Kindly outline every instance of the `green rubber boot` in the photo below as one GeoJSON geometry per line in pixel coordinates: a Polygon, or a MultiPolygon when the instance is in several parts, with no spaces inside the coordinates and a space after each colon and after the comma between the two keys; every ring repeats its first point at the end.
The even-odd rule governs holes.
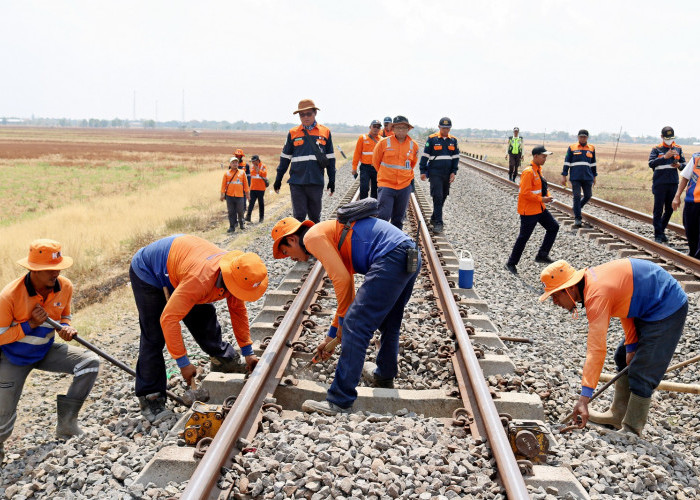
{"type": "Polygon", "coordinates": [[[78,436],[84,433],[79,427],[77,422],[78,414],[85,400],[73,399],[63,395],[57,395],[57,420],[56,435],[58,438],[67,439],[73,436],[78,436]]]}
{"type": "Polygon", "coordinates": [[[605,412],[598,412],[593,410],[589,410],[589,421],[599,424],[609,425],[618,430],[622,428],[622,421],[627,411],[630,396],[629,377],[625,374],[616,380],[613,401],[610,408],[605,412]]]}
{"type": "Polygon", "coordinates": [[[647,398],[644,398],[632,393],[630,397],[626,414],[622,422],[623,427],[622,432],[633,433],[640,437],[643,428],[647,421],[651,401],[651,397],[647,398]]]}

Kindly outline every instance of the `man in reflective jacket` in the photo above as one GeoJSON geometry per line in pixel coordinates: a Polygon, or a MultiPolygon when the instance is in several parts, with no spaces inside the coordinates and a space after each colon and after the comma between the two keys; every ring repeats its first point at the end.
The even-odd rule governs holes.
{"type": "Polygon", "coordinates": [[[299,102],[298,108],[293,114],[299,114],[301,125],[290,129],[282,151],[275,181],[273,187],[276,193],[279,193],[284,175],[290,168],[289,181],[291,198],[294,217],[300,220],[308,218],[316,223],[320,221],[324,180],[324,170],[327,170],[328,180],[327,190],[331,196],[335,190],[335,157],[330,130],[316,122],[316,116],[318,109],[311,99],[304,99],[299,102]]]}
{"type": "Polygon", "coordinates": [[[672,205],[673,210],[677,210],[680,205],[680,199],[682,192],[688,187],[684,201],[683,221],[689,248],[689,255],[700,260],[700,185],[698,182],[700,175],[700,153],[694,153],[684,169],[682,170],[680,182],[672,205]]]}
{"type": "Polygon", "coordinates": [[[515,127],[513,130],[513,136],[508,137],[508,143],[507,158],[509,161],[509,179],[515,183],[522,160],[522,155],[523,139],[519,135],[519,128],[515,127]]]}
{"type": "Polygon", "coordinates": [[[667,126],[662,129],[661,136],[662,142],[651,150],[648,163],[653,172],[652,187],[652,192],[654,196],[653,219],[655,238],[656,243],[664,243],[668,241],[665,235],[665,230],[673,212],[673,199],[679,182],[678,171],[683,169],[686,164],[681,147],[674,142],[675,134],[673,127],[667,126]]]}
{"type": "Polygon", "coordinates": [[[566,185],[567,177],[570,169],[570,178],[573,197],[573,208],[575,220],[574,227],[582,227],[582,218],[581,211],[583,207],[592,198],[592,188],[596,185],[597,169],[595,147],[588,143],[589,132],[582,128],[578,133],[578,143],[570,145],[567,151],[561,176],[562,185],[566,185]],[[581,198],[581,191],[583,191],[583,198],[581,198]]]}
{"type": "Polygon", "coordinates": [[[369,130],[367,134],[363,134],[358,138],[352,161],[352,168],[353,176],[357,178],[358,163],[359,164],[360,188],[360,192],[359,199],[363,199],[368,197],[377,198],[377,173],[372,164],[372,156],[375,147],[382,138],[378,135],[382,124],[377,120],[372,120],[369,130]]]}

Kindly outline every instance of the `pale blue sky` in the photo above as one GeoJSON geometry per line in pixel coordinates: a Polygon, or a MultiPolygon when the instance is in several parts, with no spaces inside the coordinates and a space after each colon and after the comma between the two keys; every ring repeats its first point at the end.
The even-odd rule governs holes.
{"type": "Polygon", "coordinates": [[[525,130],[616,131],[621,126],[632,135],[659,134],[662,125],[672,124],[680,136],[700,136],[696,115],[700,53],[697,42],[700,2],[604,1],[384,1],[167,1],[1,1],[0,6],[0,39],[2,70],[0,81],[0,116],[91,118],[131,118],[135,90],[137,118],[154,118],[158,100],[158,120],[181,119],[184,88],[186,119],[266,121],[296,121],[291,114],[300,98],[312,97],[320,108],[319,121],[363,124],[386,115],[404,114],[417,125],[434,126],[441,115],[451,116],[455,128],[509,128],[516,124],[525,130]]]}

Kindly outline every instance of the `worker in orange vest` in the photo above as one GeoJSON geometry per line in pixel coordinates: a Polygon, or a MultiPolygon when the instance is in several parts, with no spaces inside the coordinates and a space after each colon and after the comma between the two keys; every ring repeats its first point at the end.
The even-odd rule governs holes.
{"type": "Polygon", "coordinates": [[[264,218],[264,196],[267,185],[267,172],[266,167],[260,160],[259,155],[253,155],[251,158],[252,165],[250,168],[250,202],[248,208],[246,220],[251,223],[251,215],[257,200],[259,209],[259,222],[262,222],[264,218]]]}
{"type": "Polygon", "coordinates": [[[414,178],[414,168],[417,162],[419,152],[417,143],[407,134],[413,127],[405,116],[398,115],[393,119],[392,130],[394,135],[381,140],[374,150],[372,162],[377,173],[379,211],[378,217],[391,223],[401,229],[412,189],[411,184],[414,178]]]}
{"type": "Polygon", "coordinates": [[[222,201],[226,200],[228,213],[229,225],[228,233],[234,233],[238,222],[240,229],[244,230],[245,199],[250,200],[250,192],[245,170],[239,167],[239,159],[235,156],[230,159],[229,169],[224,175],[222,181],[220,199],[222,201]]]}
{"type": "Polygon", "coordinates": [[[383,123],[384,127],[380,133],[381,138],[385,138],[394,135],[392,131],[392,120],[391,116],[386,116],[383,121],[383,123]]]}
{"type": "Polygon", "coordinates": [[[357,168],[359,163],[360,171],[360,192],[359,199],[367,198],[369,194],[373,198],[377,199],[377,173],[372,164],[372,157],[374,149],[380,140],[379,133],[382,124],[377,120],[373,120],[370,125],[369,132],[360,136],[357,141],[352,163],[352,172],[354,177],[357,178],[357,168]]]}

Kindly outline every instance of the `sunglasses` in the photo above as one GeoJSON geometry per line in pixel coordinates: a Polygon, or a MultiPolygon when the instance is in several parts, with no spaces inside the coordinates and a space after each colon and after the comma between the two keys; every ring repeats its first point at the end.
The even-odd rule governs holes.
{"type": "Polygon", "coordinates": [[[377,129],[381,128],[381,125],[372,125],[371,128],[375,128],[377,129]]]}
{"type": "Polygon", "coordinates": [[[314,115],[314,112],[300,112],[299,115],[301,117],[310,117],[314,115]]]}

